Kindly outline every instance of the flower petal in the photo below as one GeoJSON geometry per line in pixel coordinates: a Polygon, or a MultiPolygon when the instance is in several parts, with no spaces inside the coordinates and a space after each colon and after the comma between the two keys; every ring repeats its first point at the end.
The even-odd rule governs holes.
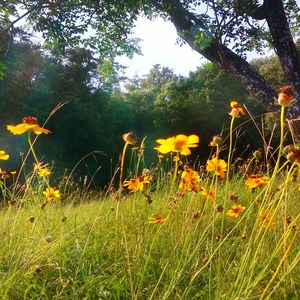
{"type": "MultiPolygon", "coordinates": [[[[199,143],[199,137],[196,135],[191,135],[189,136],[188,137],[188,144],[195,144],[199,143]]],[[[192,147],[192,146],[193,145],[189,145],[189,147],[192,147]]],[[[194,146],[193,147],[197,147],[197,146],[198,145],[194,146]]]]}

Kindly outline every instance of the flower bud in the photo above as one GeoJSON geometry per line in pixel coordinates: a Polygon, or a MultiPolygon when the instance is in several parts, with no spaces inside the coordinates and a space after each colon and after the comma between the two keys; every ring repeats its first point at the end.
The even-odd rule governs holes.
{"type": "Polygon", "coordinates": [[[136,138],[133,132],[129,132],[124,134],[123,133],[122,137],[125,142],[129,144],[134,145],[136,142],[136,138]]]}
{"type": "Polygon", "coordinates": [[[281,87],[279,91],[278,98],[278,103],[283,106],[286,107],[290,106],[293,102],[294,98],[293,94],[294,90],[292,86],[290,85],[286,85],[288,86],[281,87]]]}

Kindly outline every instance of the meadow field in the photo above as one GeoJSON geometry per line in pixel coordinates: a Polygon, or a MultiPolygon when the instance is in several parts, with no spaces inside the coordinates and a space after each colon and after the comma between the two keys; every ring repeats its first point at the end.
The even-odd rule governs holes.
{"type": "MultiPolygon", "coordinates": [[[[34,147],[40,135],[50,133],[33,117],[25,117],[20,124],[6,126],[13,135],[28,134],[28,152],[26,157],[32,156],[35,162],[31,172],[24,172],[25,161],[17,172],[1,170],[1,190],[2,194],[0,232],[0,299],[299,299],[300,270],[298,264],[300,257],[299,228],[300,224],[299,191],[299,174],[300,152],[297,143],[286,145],[285,108],[293,103],[288,88],[281,88],[278,99],[281,109],[279,146],[269,153],[261,149],[255,150],[252,156],[244,159],[234,156],[235,130],[235,119],[245,115],[244,108],[235,101],[231,101],[229,108],[231,123],[226,143],[221,135],[214,136],[210,144],[212,151],[204,163],[189,161],[188,157],[199,144],[199,136],[180,134],[164,139],[157,139],[157,162],[148,169],[143,166],[144,141],[137,143],[134,134],[130,132],[123,135],[124,145],[119,164],[109,185],[102,191],[88,189],[90,178],[85,178],[81,185],[76,184],[71,174],[64,177],[56,186],[52,186],[53,173],[50,166],[39,160],[34,147]]],[[[0,158],[4,161],[9,159],[9,154],[1,149],[0,158]]]]}

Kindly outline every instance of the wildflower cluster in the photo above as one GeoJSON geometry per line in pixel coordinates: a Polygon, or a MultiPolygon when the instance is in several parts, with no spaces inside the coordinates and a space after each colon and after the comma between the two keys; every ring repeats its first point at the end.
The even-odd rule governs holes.
{"type": "MultiPolygon", "coordinates": [[[[49,186],[49,182],[46,178],[50,176],[51,170],[46,166],[41,164],[38,160],[31,141],[30,136],[31,131],[37,135],[44,134],[48,134],[51,132],[38,124],[37,118],[31,116],[23,117],[23,122],[19,124],[15,125],[7,125],[7,130],[11,132],[14,135],[21,135],[27,132],[28,134],[28,138],[30,149],[34,158],[36,161],[36,165],[34,171],[43,179],[43,183],[47,186],[45,190],[44,189],[43,194],[48,201],[53,201],[59,199],[61,196],[59,190],[49,186]]],[[[8,159],[9,155],[4,151],[0,151],[0,159],[8,159]]],[[[2,170],[2,177],[4,176],[4,172],[2,170]]],[[[43,203],[43,208],[45,205],[43,203]]]]}

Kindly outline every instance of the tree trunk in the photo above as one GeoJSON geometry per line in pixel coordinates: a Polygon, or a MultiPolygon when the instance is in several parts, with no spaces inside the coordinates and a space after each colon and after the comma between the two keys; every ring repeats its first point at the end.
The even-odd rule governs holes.
{"type": "Polygon", "coordinates": [[[240,80],[247,91],[256,98],[269,110],[273,110],[275,107],[275,98],[277,97],[277,93],[257,71],[253,69],[249,63],[225,46],[218,43],[218,41],[205,32],[205,29],[201,28],[202,24],[198,24],[193,14],[183,7],[179,0],[166,0],[159,9],[167,12],[176,28],[179,35],[196,51],[212,62],[215,63],[224,69],[230,72],[239,80],[240,80]],[[209,43],[205,43],[205,46],[200,45],[197,41],[197,37],[204,34],[208,40],[209,38],[209,43]]]}
{"type": "Polygon", "coordinates": [[[280,61],[287,83],[293,86],[294,88],[295,103],[287,110],[288,121],[294,137],[299,143],[300,139],[300,65],[299,58],[296,47],[292,37],[286,16],[283,5],[282,0],[265,0],[263,6],[264,15],[268,25],[275,49],[280,61]]]}
{"type": "MultiPolygon", "coordinates": [[[[197,20],[193,14],[183,7],[179,0],[165,0],[159,9],[168,13],[178,33],[192,48],[210,61],[231,72],[243,85],[246,90],[266,107],[267,110],[271,111],[279,107],[276,105],[277,93],[259,73],[251,67],[248,62],[220,43],[206,32],[204,26],[197,20]],[[197,41],[198,35],[205,35],[211,42],[200,45],[197,41]]],[[[296,103],[287,110],[289,126],[292,130],[293,136],[296,141],[300,141],[300,83],[299,62],[295,45],[290,32],[281,0],[265,0],[263,7],[263,12],[265,17],[268,21],[272,37],[274,40],[274,46],[282,65],[282,67],[288,83],[294,85],[296,103]]]]}

